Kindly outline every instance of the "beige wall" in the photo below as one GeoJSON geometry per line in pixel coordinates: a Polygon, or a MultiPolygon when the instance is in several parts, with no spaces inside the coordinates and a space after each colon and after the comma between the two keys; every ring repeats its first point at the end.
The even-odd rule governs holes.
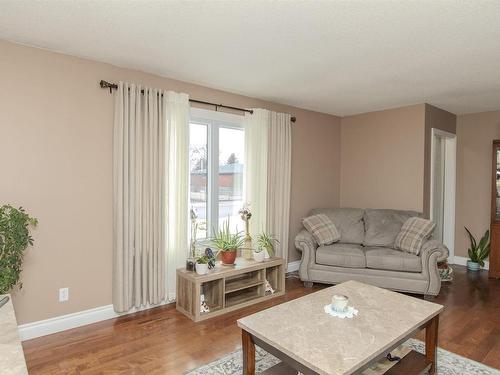
{"type": "Polygon", "coordinates": [[[425,143],[424,166],[424,184],[423,211],[427,217],[429,217],[430,211],[430,196],[431,174],[431,148],[432,128],[439,129],[454,134],[456,133],[456,126],[457,116],[454,114],[428,104],[425,104],[425,143]]]}
{"type": "Polygon", "coordinates": [[[424,104],[405,107],[345,117],[341,119],[341,206],[346,207],[408,209],[420,211],[423,209],[424,144],[424,130],[425,108],[424,104]]]}
{"type": "Polygon", "coordinates": [[[492,111],[458,116],[457,123],[457,181],[455,255],[467,257],[469,242],[463,226],[467,226],[476,237],[481,237],[490,225],[491,201],[492,146],[492,141],[500,138],[500,111],[492,111]]]}
{"type": "MultiPolygon", "coordinates": [[[[340,121],[337,117],[271,103],[105,64],[12,44],[0,41],[0,70],[1,74],[0,107],[0,158],[2,165],[0,191],[1,203],[21,205],[40,220],[39,227],[34,231],[35,245],[26,254],[22,279],[25,288],[13,295],[19,323],[29,322],[104,305],[111,304],[112,214],[112,134],[113,100],[109,92],[99,88],[98,81],[102,79],[112,81],[124,80],[187,93],[193,98],[244,107],[261,107],[289,113],[297,117],[292,133],[292,173],[290,249],[290,261],[300,259],[292,241],[301,226],[300,219],[313,207],[339,205],[340,151],[340,121]],[[60,287],[70,287],[70,300],[64,303],[58,303],[58,291],[60,287]]],[[[301,82],[290,81],[290,89],[301,82]]]]}

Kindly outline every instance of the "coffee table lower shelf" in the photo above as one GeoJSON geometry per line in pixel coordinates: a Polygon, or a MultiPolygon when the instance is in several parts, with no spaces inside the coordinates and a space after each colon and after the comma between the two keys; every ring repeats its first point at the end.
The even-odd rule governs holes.
{"type": "MultiPolygon", "coordinates": [[[[412,350],[396,364],[383,374],[388,375],[416,375],[427,374],[431,367],[432,362],[427,359],[426,356],[418,352],[412,350]]],[[[284,362],[282,362],[264,371],[261,375],[289,375],[298,372],[284,362]]]]}

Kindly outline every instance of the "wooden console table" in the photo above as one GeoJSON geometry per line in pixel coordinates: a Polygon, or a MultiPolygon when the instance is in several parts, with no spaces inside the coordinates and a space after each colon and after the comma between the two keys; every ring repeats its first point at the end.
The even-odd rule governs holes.
{"type": "Polygon", "coordinates": [[[211,270],[205,275],[199,275],[194,272],[183,269],[177,269],[177,277],[176,306],[177,310],[196,322],[210,318],[272,298],[283,295],[285,291],[285,271],[284,258],[271,257],[263,262],[257,262],[238,257],[234,266],[225,266],[218,263],[215,269],[211,270]],[[200,313],[201,298],[202,294],[210,310],[206,313],[200,313]],[[266,279],[275,291],[274,295],[265,291],[266,279]]]}

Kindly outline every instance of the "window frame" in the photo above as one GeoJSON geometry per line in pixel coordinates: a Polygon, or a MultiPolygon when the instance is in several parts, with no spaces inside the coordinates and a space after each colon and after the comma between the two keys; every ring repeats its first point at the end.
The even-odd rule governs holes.
{"type": "MultiPolygon", "coordinates": [[[[214,224],[219,222],[219,186],[218,182],[219,170],[219,132],[220,128],[236,129],[245,131],[244,116],[192,107],[190,111],[189,125],[194,124],[205,125],[207,128],[207,201],[206,205],[207,215],[207,237],[213,236],[214,224]]],[[[245,169],[245,160],[244,162],[244,171],[245,169]]]]}

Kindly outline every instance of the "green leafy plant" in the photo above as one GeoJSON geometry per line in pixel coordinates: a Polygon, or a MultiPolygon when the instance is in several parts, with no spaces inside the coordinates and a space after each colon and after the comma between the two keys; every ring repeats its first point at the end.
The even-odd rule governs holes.
{"type": "Polygon", "coordinates": [[[478,243],[466,226],[465,229],[467,231],[470,241],[470,247],[468,250],[468,254],[471,261],[477,263],[482,267],[484,266],[484,261],[488,256],[490,252],[490,246],[489,231],[488,229],[478,243]]]}
{"type": "Polygon", "coordinates": [[[196,258],[196,262],[199,264],[209,264],[207,263],[211,260],[210,259],[207,255],[204,255],[200,256],[196,258]]]}
{"type": "Polygon", "coordinates": [[[10,205],[4,205],[0,207],[0,294],[6,293],[12,288],[18,284],[21,289],[22,285],[19,281],[22,269],[21,268],[25,249],[29,246],[33,244],[33,239],[30,234],[30,226],[36,227],[38,220],[29,216],[21,206],[18,210],[10,205]]]}
{"type": "Polygon", "coordinates": [[[258,248],[262,250],[263,249],[265,248],[271,257],[274,253],[274,248],[275,244],[279,244],[279,240],[278,240],[273,236],[265,232],[262,232],[259,236],[258,234],[257,240],[258,248]]]}
{"type": "Polygon", "coordinates": [[[229,218],[224,221],[220,229],[216,230],[214,229],[215,234],[211,241],[216,248],[223,252],[228,251],[235,251],[239,248],[243,246],[245,242],[245,238],[243,232],[231,233],[229,226],[229,218]]]}

